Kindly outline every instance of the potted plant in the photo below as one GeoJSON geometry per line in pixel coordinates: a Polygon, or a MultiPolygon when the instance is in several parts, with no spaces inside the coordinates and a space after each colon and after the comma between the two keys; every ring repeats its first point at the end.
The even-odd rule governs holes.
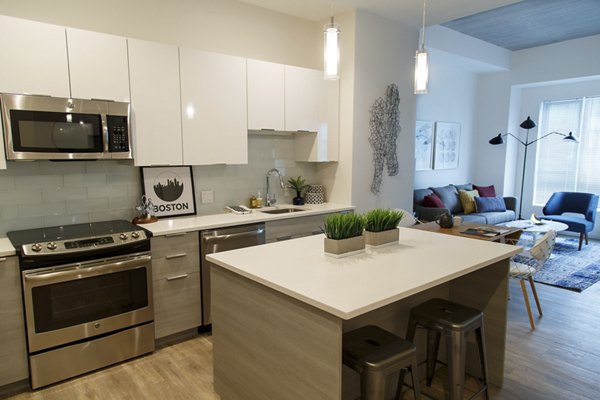
{"type": "Polygon", "coordinates": [[[365,240],[367,245],[375,247],[397,243],[399,239],[399,234],[398,225],[404,215],[403,211],[398,211],[390,209],[376,208],[366,213],[365,217],[366,221],[365,230],[365,240]]]}
{"type": "Polygon", "coordinates": [[[364,252],[365,246],[365,238],[362,234],[365,226],[365,217],[359,214],[349,213],[344,214],[333,214],[326,217],[324,221],[324,232],[326,236],[324,240],[324,248],[325,254],[336,258],[343,257],[364,252]]]}
{"type": "Polygon", "coordinates": [[[306,200],[302,196],[302,191],[309,185],[306,185],[306,180],[299,176],[296,178],[289,178],[287,182],[288,182],[290,188],[294,189],[296,192],[296,197],[293,198],[293,205],[304,205],[306,200]]]}

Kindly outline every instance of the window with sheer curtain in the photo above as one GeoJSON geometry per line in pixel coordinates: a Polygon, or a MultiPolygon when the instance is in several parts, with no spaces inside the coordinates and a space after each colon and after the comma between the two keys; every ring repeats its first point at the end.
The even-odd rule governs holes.
{"type": "Polygon", "coordinates": [[[540,122],[538,126],[538,137],[554,131],[566,134],[571,131],[579,139],[580,143],[563,142],[563,136],[557,135],[551,135],[537,143],[537,151],[533,201],[535,205],[544,205],[553,192],[562,191],[600,193],[600,96],[567,100],[543,102],[540,115],[540,122]]]}

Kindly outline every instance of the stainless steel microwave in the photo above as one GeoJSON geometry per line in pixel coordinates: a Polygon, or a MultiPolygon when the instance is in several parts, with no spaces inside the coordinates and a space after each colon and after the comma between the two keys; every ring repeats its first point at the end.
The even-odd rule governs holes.
{"type": "Polygon", "coordinates": [[[132,159],[131,138],[129,126],[129,103],[100,100],[90,100],[14,94],[0,94],[1,111],[5,145],[6,159],[15,161],[30,160],[85,160],[108,159],[132,159]]]}

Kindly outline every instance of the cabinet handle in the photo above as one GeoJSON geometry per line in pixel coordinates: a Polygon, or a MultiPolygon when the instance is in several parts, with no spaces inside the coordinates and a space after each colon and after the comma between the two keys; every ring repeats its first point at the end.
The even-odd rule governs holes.
{"type": "Polygon", "coordinates": [[[291,235],[289,236],[284,236],[276,238],[277,242],[278,241],[290,240],[292,237],[291,235]]]}
{"type": "Polygon", "coordinates": [[[166,277],[167,281],[172,281],[182,279],[184,279],[188,277],[188,274],[181,274],[183,275],[179,275],[171,277],[166,277]]]}
{"type": "Polygon", "coordinates": [[[179,233],[167,234],[165,236],[166,238],[175,237],[185,236],[188,233],[186,232],[181,232],[183,233],[179,233]]]}
{"type": "Polygon", "coordinates": [[[275,131],[275,129],[273,128],[261,128],[262,131],[275,131]]]}
{"type": "Polygon", "coordinates": [[[6,257],[2,257],[1,259],[0,257],[0,262],[3,262],[7,260],[7,258],[6,257]]]}
{"type": "Polygon", "coordinates": [[[297,130],[297,132],[302,133],[308,133],[311,131],[309,130],[297,130]]]}
{"type": "Polygon", "coordinates": [[[187,256],[187,253],[180,253],[178,254],[168,255],[164,258],[168,260],[173,259],[179,258],[187,256]]]}

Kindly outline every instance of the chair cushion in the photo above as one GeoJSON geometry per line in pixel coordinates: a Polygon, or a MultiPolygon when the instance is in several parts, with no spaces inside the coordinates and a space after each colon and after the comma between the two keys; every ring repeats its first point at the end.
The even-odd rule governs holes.
{"type": "Polygon", "coordinates": [[[478,190],[471,190],[469,191],[460,189],[458,192],[459,196],[463,209],[464,213],[467,214],[475,212],[475,203],[474,198],[479,195],[478,190]]]}
{"type": "Polygon", "coordinates": [[[496,193],[494,185],[487,186],[483,186],[473,185],[473,188],[479,192],[479,196],[482,197],[496,197],[496,193]]]}
{"type": "Polygon", "coordinates": [[[478,213],[497,212],[502,212],[506,211],[506,206],[502,197],[496,196],[498,197],[476,197],[475,200],[476,210],[478,213]]]}
{"type": "Polygon", "coordinates": [[[593,229],[594,223],[585,219],[586,218],[566,215],[545,215],[541,218],[545,219],[564,223],[568,225],[567,231],[582,233],[589,232],[593,229]]]}
{"type": "Polygon", "coordinates": [[[437,187],[431,188],[433,191],[441,200],[444,203],[445,207],[449,209],[450,213],[454,214],[464,212],[456,189],[453,185],[448,185],[443,187],[437,187]]]}
{"type": "Polygon", "coordinates": [[[434,193],[424,197],[422,205],[425,207],[440,208],[446,208],[445,205],[439,197],[434,193]]]}

